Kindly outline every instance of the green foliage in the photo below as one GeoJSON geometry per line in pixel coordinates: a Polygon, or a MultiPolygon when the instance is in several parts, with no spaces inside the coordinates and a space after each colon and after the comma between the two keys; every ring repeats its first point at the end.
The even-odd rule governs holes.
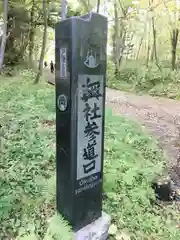
{"type": "Polygon", "coordinates": [[[10,2],[8,13],[8,24],[7,24],[9,35],[6,42],[6,47],[4,63],[7,65],[12,65],[17,64],[23,61],[25,56],[26,50],[28,44],[29,38],[29,21],[30,23],[29,13],[26,5],[22,6],[18,4],[14,5],[10,2]]]}
{"type": "Polygon", "coordinates": [[[127,67],[122,69],[118,75],[118,79],[115,75],[115,66],[112,61],[108,61],[107,68],[107,81],[108,87],[116,89],[128,91],[132,91],[133,89],[133,85],[135,78],[135,77],[137,73],[137,69],[130,66],[127,67]]]}
{"type": "Polygon", "coordinates": [[[33,73],[29,71],[23,71],[20,76],[4,81],[1,78],[0,95],[1,102],[0,107],[1,111],[0,120],[2,126],[4,142],[1,152],[0,167],[1,168],[0,179],[1,190],[0,197],[0,219],[2,223],[0,229],[1,238],[7,235],[8,239],[17,234],[20,228],[28,230],[29,220],[35,225],[35,234],[40,233],[43,237],[44,229],[41,225],[44,215],[49,217],[54,211],[55,206],[50,203],[53,196],[51,191],[48,195],[46,191],[52,185],[52,181],[51,177],[55,175],[55,153],[54,138],[55,132],[54,125],[50,123],[55,121],[55,107],[54,98],[52,90],[43,85],[37,89],[32,83],[33,73]],[[45,213],[38,216],[37,213],[43,211],[44,208],[45,213]],[[35,224],[37,219],[40,224],[35,224]],[[43,200],[46,195],[46,201],[43,200]],[[49,124],[46,126],[45,121],[49,124]],[[31,83],[31,88],[29,87],[31,83]]]}
{"type": "MultiPolygon", "coordinates": [[[[9,1],[8,16],[8,22],[7,26],[9,35],[7,39],[6,44],[4,63],[6,65],[15,65],[23,62],[29,60],[29,66],[33,67],[30,60],[35,60],[38,55],[39,57],[39,53],[42,46],[42,42],[41,37],[43,29],[44,21],[44,17],[42,5],[42,1],[37,0],[29,1],[12,0],[9,1]],[[30,54],[29,58],[27,54],[30,54]],[[30,59],[30,56],[34,59],[30,59]]],[[[55,25],[60,19],[60,2],[56,0],[51,1],[47,1],[47,24],[49,28],[53,29],[53,35],[54,33],[55,25]]],[[[67,17],[75,16],[80,15],[82,11],[82,7],[77,9],[74,8],[72,3],[68,8],[67,17]]],[[[0,5],[1,14],[3,11],[0,5]]],[[[37,63],[34,64],[37,65],[37,63]]]]}
{"type": "Polygon", "coordinates": [[[119,78],[115,77],[114,70],[114,66],[112,62],[108,62],[108,86],[111,88],[117,89],[125,91],[133,91],[137,93],[148,93],[151,95],[180,99],[180,92],[178,86],[180,82],[180,71],[171,71],[171,69],[167,67],[162,68],[162,73],[153,63],[147,68],[143,64],[138,62],[129,61],[123,64],[118,77],[119,78]]]}
{"type": "Polygon", "coordinates": [[[163,154],[157,146],[156,142],[144,132],[140,128],[138,125],[133,123],[122,117],[112,115],[111,111],[107,111],[106,122],[105,158],[104,183],[104,190],[107,197],[104,203],[104,210],[112,215],[113,220],[121,230],[128,229],[133,237],[132,239],[167,239],[178,240],[180,237],[180,232],[176,227],[178,216],[172,209],[166,213],[157,208],[153,203],[155,199],[153,191],[151,187],[151,182],[157,174],[161,174],[164,166],[164,158],[163,154]]]}
{"type": "Polygon", "coordinates": [[[44,238],[44,240],[69,240],[73,239],[73,236],[72,231],[67,222],[63,220],[63,219],[59,214],[55,214],[49,221],[49,226],[46,234],[44,238]]]}
{"type": "MultiPolygon", "coordinates": [[[[0,79],[0,122],[2,126],[1,134],[3,141],[0,151],[1,156],[0,161],[0,183],[1,187],[0,198],[0,239],[15,239],[19,240],[32,239],[32,240],[41,239],[47,240],[52,239],[60,239],[65,240],[72,239],[72,233],[70,228],[61,216],[55,214],[55,115],[54,88],[42,82],[37,85],[32,85],[34,73],[28,70],[20,70],[20,75],[12,78],[0,79]]],[[[154,195],[150,186],[151,180],[158,174],[162,172],[164,161],[163,155],[157,147],[155,142],[143,132],[138,125],[121,117],[112,116],[111,112],[107,111],[106,118],[104,188],[107,197],[104,201],[104,210],[111,214],[113,220],[120,230],[126,228],[138,239],[169,239],[176,240],[180,237],[173,220],[176,216],[171,208],[164,212],[150,203],[154,200],[154,195]]]]}

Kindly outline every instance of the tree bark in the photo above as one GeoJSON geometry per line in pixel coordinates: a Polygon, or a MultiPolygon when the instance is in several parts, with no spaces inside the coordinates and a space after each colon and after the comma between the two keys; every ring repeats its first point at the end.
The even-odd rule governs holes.
{"type": "Polygon", "coordinates": [[[97,13],[99,13],[100,4],[100,0],[97,0],[97,13]]]}
{"type": "Polygon", "coordinates": [[[118,35],[119,29],[118,22],[118,18],[117,5],[116,0],[114,2],[114,28],[113,43],[114,46],[113,47],[114,56],[115,70],[115,76],[118,77],[119,70],[118,65],[118,56],[119,58],[118,53],[118,35]]]}
{"type": "MultiPolygon", "coordinates": [[[[161,67],[160,67],[158,58],[157,53],[157,49],[156,38],[157,40],[156,35],[156,31],[155,24],[154,15],[152,18],[152,23],[153,37],[153,48],[154,54],[156,65],[161,72],[161,67]]],[[[152,5],[154,1],[155,0],[152,0],[150,5],[152,5]]]]}
{"type": "Polygon", "coordinates": [[[154,17],[152,18],[152,22],[153,36],[153,43],[154,55],[156,63],[156,65],[161,72],[161,67],[160,67],[158,58],[157,54],[157,50],[156,37],[156,31],[155,26],[154,17]]]}
{"type": "Polygon", "coordinates": [[[67,0],[62,0],[61,13],[61,18],[62,20],[66,19],[67,13],[67,0]]]}
{"type": "Polygon", "coordinates": [[[44,23],[43,41],[42,46],[40,58],[39,63],[38,72],[34,83],[36,84],[38,83],[40,78],[42,75],[43,68],[43,64],[45,52],[47,37],[47,25],[48,27],[47,20],[47,11],[46,0],[42,0],[43,7],[44,23]]]}
{"type": "Polygon", "coordinates": [[[2,69],[4,61],[4,57],[6,45],[7,35],[7,28],[8,12],[8,0],[4,0],[4,20],[3,33],[1,41],[0,50],[0,72],[2,69]]]}
{"type": "Polygon", "coordinates": [[[143,42],[143,38],[142,36],[140,42],[139,46],[136,57],[136,62],[138,60],[141,48],[143,42]]]}
{"type": "Polygon", "coordinates": [[[177,29],[173,29],[172,32],[171,38],[172,52],[172,61],[171,59],[172,70],[175,70],[176,68],[176,54],[177,46],[179,31],[179,29],[175,28],[177,29]]]}
{"type": "Polygon", "coordinates": [[[148,40],[147,52],[146,61],[146,67],[150,66],[149,65],[149,61],[150,49],[150,40],[148,40]]]}
{"type": "Polygon", "coordinates": [[[35,30],[34,22],[35,18],[34,20],[35,16],[35,1],[33,0],[32,5],[30,17],[30,25],[29,40],[29,63],[31,68],[33,65],[33,56],[34,46],[35,30]]]}
{"type": "Polygon", "coordinates": [[[152,63],[154,59],[154,43],[151,50],[151,54],[150,59],[152,63]]]}

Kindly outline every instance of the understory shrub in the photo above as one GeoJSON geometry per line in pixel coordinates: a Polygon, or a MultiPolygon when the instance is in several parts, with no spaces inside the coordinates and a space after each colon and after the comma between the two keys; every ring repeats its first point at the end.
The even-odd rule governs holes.
{"type": "Polygon", "coordinates": [[[179,99],[180,97],[180,92],[179,88],[180,84],[180,71],[178,70],[173,71],[169,68],[165,67],[160,71],[154,64],[150,64],[148,68],[142,64],[132,63],[128,64],[123,64],[120,72],[118,76],[115,76],[115,68],[113,63],[110,60],[108,63],[108,70],[107,79],[108,87],[125,91],[133,91],[139,93],[148,93],[151,95],[160,96],[179,99]]]}

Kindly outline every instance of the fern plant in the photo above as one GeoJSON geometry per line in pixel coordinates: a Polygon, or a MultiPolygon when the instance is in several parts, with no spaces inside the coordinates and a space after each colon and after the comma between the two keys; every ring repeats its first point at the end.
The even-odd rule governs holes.
{"type": "Polygon", "coordinates": [[[56,213],[50,220],[49,218],[49,226],[45,235],[44,240],[72,240],[73,238],[73,233],[70,226],[68,224],[62,217],[62,216],[56,213]]]}

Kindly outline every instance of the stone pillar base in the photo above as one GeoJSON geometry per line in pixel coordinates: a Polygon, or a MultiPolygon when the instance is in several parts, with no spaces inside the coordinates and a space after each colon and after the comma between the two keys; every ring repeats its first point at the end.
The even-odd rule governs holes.
{"type": "Polygon", "coordinates": [[[75,236],[74,240],[107,240],[109,227],[110,227],[111,219],[109,215],[103,212],[102,211],[102,216],[98,219],[90,224],[81,229],[76,232],[75,231],[75,236]]]}

